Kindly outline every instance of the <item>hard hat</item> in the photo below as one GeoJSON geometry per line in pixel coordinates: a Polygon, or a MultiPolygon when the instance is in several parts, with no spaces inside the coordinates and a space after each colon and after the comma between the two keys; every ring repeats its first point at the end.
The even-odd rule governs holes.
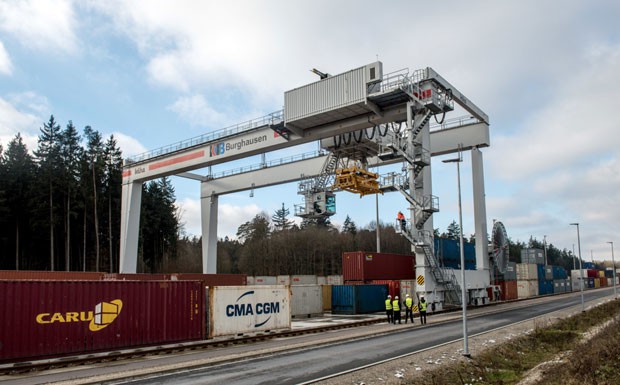
{"type": "Polygon", "coordinates": [[[395,295],[395,299],[398,299],[400,297],[396,296],[395,295]]]}
{"type": "Polygon", "coordinates": [[[387,298],[391,298],[391,295],[388,295],[387,298]]]}
{"type": "Polygon", "coordinates": [[[406,293],[406,297],[409,297],[411,295],[407,294],[406,293]]]}

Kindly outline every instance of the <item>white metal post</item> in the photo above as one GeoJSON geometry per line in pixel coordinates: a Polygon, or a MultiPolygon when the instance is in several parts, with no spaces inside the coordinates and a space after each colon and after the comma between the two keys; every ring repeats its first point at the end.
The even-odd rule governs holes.
{"type": "Polygon", "coordinates": [[[614,254],[613,241],[611,241],[606,243],[608,243],[611,245],[612,257],[612,263],[613,279],[614,293],[614,297],[617,297],[616,277],[616,271],[614,254]]]}
{"type": "Polygon", "coordinates": [[[579,223],[573,223],[569,224],[572,225],[576,226],[577,230],[578,243],[579,261],[580,275],[581,283],[580,287],[581,293],[581,298],[582,312],[585,312],[584,296],[583,291],[584,291],[583,284],[584,286],[583,275],[582,260],[581,255],[580,238],[579,227],[579,223]]]}
{"type": "Polygon", "coordinates": [[[462,160],[461,152],[459,150],[459,157],[454,159],[443,160],[444,163],[457,163],[457,178],[458,198],[459,220],[460,255],[462,283],[462,307],[463,329],[463,355],[469,357],[468,341],[467,320],[466,284],[465,275],[464,241],[463,239],[462,210],[461,192],[460,171],[460,163],[462,160]]]}

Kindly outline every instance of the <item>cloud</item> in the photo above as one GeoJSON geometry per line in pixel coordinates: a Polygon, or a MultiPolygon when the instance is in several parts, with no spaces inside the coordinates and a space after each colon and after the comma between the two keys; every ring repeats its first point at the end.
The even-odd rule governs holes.
{"type": "Polygon", "coordinates": [[[12,35],[22,44],[30,49],[51,52],[59,50],[65,53],[76,53],[79,44],[75,32],[76,23],[72,0],[23,0],[21,1],[8,1],[0,2],[0,29],[12,35]]]}
{"type": "Polygon", "coordinates": [[[39,128],[42,127],[42,122],[46,120],[44,116],[50,109],[47,99],[33,92],[23,92],[25,93],[13,94],[8,95],[6,99],[0,97],[0,143],[6,146],[15,136],[15,134],[19,132],[23,138],[25,143],[30,151],[36,149],[39,132],[39,128]]]}
{"type": "MultiPolygon", "coordinates": [[[[258,205],[254,204],[240,206],[227,203],[220,203],[218,206],[218,238],[223,238],[227,236],[230,238],[236,238],[237,229],[243,223],[249,221],[263,210],[258,205]]],[[[181,214],[181,222],[184,226],[185,234],[201,237],[201,214],[200,201],[195,199],[186,198],[176,202],[181,214]]]]}
{"type": "Polygon", "coordinates": [[[118,146],[121,150],[123,155],[123,158],[127,158],[136,155],[144,153],[148,151],[138,140],[130,136],[120,132],[114,132],[113,134],[117,142],[118,146]]]}
{"type": "Polygon", "coordinates": [[[221,127],[227,119],[225,115],[212,108],[207,101],[202,95],[195,95],[178,98],[176,102],[169,106],[168,109],[178,114],[183,119],[192,125],[204,127],[221,127]]]}
{"type": "Polygon", "coordinates": [[[12,64],[9,56],[1,40],[0,42],[0,74],[9,75],[13,74],[12,73],[12,64]]]}

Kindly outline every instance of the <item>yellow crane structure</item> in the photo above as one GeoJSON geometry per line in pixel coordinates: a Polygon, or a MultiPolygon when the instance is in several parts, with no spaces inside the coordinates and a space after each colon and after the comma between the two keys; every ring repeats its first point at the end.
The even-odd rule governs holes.
{"type": "Polygon", "coordinates": [[[332,186],[332,190],[342,190],[360,194],[360,198],[366,195],[376,194],[379,193],[384,194],[379,188],[379,184],[377,180],[379,175],[356,166],[355,166],[345,168],[336,170],[336,175],[334,185],[332,186]]]}

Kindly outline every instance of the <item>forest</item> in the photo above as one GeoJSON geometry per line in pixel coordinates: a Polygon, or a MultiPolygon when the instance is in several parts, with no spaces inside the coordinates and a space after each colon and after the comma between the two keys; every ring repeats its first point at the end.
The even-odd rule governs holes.
{"type": "MultiPolygon", "coordinates": [[[[69,121],[63,128],[52,115],[41,127],[36,149],[29,150],[19,133],[5,147],[0,147],[0,270],[41,270],[118,272],[119,261],[121,192],[123,155],[114,137],[103,138],[98,131],[87,125],[81,132],[69,121]]],[[[296,224],[290,217],[289,209],[283,206],[272,214],[262,212],[247,222],[239,224],[236,237],[219,239],[217,268],[219,273],[240,273],[252,275],[305,274],[328,275],[341,273],[341,256],[344,251],[376,251],[376,230],[378,225],[382,252],[406,254],[411,252],[410,244],[389,225],[373,222],[360,228],[348,216],[340,229],[328,221],[304,220],[296,224]]],[[[201,239],[184,235],[173,186],[166,177],[143,184],[138,257],[138,273],[202,272],[201,239]]],[[[571,269],[573,265],[572,253],[549,244],[547,250],[549,263],[571,269]]],[[[528,243],[510,241],[510,261],[520,262],[520,250],[527,247],[544,248],[542,243],[532,237],[528,243]]],[[[459,226],[454,220],[443,233],[435,228],[435,236],[459,239],[459,226]]],[[[472,233],[467,240],[475,242],[472,233]]]]}

